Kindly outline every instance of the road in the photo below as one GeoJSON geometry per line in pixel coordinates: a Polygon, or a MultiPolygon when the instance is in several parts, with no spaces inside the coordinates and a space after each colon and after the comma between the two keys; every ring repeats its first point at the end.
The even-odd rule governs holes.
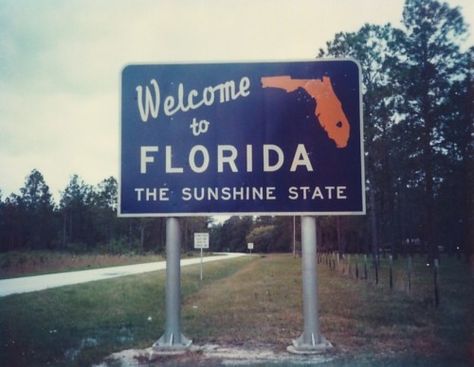
{"type": "MultiPolygon", "coordinates": [[[[32,276],[0,280],[0,297],[18,293],[24,293],[36,291],[68,285],[72,285],[124,276],[149,272],[166,269],[166,261],[157,262],[131,265],[111,267],[96,269],[32,276]]],[[[244,253],[222,253],[214,256],[210,256],[202,258],[204,263],[246,256],[244,253]]],[[[181,267],[192,265],[199,264],[201,260],[200,257],[189,259],[181,259],[181,267]]]]}

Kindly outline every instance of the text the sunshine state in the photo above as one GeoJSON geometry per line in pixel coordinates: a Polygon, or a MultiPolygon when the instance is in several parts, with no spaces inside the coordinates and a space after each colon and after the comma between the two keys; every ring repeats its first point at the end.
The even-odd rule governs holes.
{"type": "MultiPolygon", "coordinates": [[[[277,200],[276,187],[268,186],[242,186],[226,187],[183,187],[180,192],[182,201],[216,201],[221,200],[225,201],[272,200],[277,200]]],[[[347,200],[346,186],[290,186],[287,191],[287,198],[291,200],[347,200]]],[[[153,188],[135,188],[136,198],[137,202],[145,202],[170,201],[171,197],[175,193],[168,187],[155,187],[153,188]]]]}

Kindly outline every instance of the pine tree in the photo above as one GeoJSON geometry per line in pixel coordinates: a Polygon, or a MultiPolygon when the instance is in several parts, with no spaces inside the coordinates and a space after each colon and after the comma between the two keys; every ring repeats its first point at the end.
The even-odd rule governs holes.
{"type": "Polygon", "coordinates": [[[450,7],[445,3],[440,3],[434,0],[407,0],[403,12],[403,23],[406,28],[406,57],[405,66],[407,71],[405,82],[407,99],[406,103],[408,110],[406,122],[411,130],[411,135],[418,137],[417,144],[413,147],[420,148],[412,152],[412,157],[417,160],[421,169],[420,175],[423,185],[423,208],[420,214],[423,218],[424,239],[429,251],[430,258],[437,257],[437,245],[435,241],[435,196],[437,192],[436,182],[439,176],[439,166],[437,165],[445,147],[441,129],[446,119],[446,107],[450,103],[449,94],[452,84],[458,77],[459,63],[462,60],[458,42],[465,36],[466,28],[459,9],[450,7]]]}

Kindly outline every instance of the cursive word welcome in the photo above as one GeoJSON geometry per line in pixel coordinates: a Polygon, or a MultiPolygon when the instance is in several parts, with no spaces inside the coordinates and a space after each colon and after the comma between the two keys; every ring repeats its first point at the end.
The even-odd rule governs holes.
{"type": "MultiPolygon", "coordinates": [[[[197,109],[203,105],[210,106],[216,103],[223,103],[235,100],[240,97],[247,97],[250,93],[250,79],[245,76],[240,79],[237,87],[235,81],[231,80],[212,86],[207,86],[199,93],[195,88],[186,93],[183,83],[179,83],[176,97],[169,95],[164,98],[163,103],[163,111],[166,116],[171,116],[180,111],[184,112],[197,109]]],[[[161,100],[159,82],[155,79],[150,79],[150,86],[145,86],[139,85],[136,87],[138,108],[142,122],[147,122],[150,116],[154,119],[158,118],[160,111],[161,100]]]]}

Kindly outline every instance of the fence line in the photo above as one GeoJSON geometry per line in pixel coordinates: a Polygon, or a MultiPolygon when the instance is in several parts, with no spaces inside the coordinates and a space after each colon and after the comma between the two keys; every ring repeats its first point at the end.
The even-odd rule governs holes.
{"type": "Polygon", "coordinates": [[[435,307],[439,307],[440,301],[439,274],[439,260],[436,258],[432,264],[422,261],[424,255],[420,255],[416,262],[417,266],[414,265],[414,256],[410,255],[404,256],[400,256],[396,259],[390,254],[387,259],[381,259],[380,256],[372,256],[372,260],[370,266],[367,254],[341,254],[338,252],[323,252],[317,254],[317,260],[318,264],[324,264],[331,272],[336,273],[357,281],[366,281],[367,283],[377,287],[383,288],[387,287],[391,291],[402,291],[411,296],[416,296],[417,291],[418,293],[426,292],[431,287],[432,302],[435,307]],[[418,279],[418,287],[414,289],[413,283],[414,279],[418,279]],[[428,272],[421,268],[429,268],[428,272]]]}

